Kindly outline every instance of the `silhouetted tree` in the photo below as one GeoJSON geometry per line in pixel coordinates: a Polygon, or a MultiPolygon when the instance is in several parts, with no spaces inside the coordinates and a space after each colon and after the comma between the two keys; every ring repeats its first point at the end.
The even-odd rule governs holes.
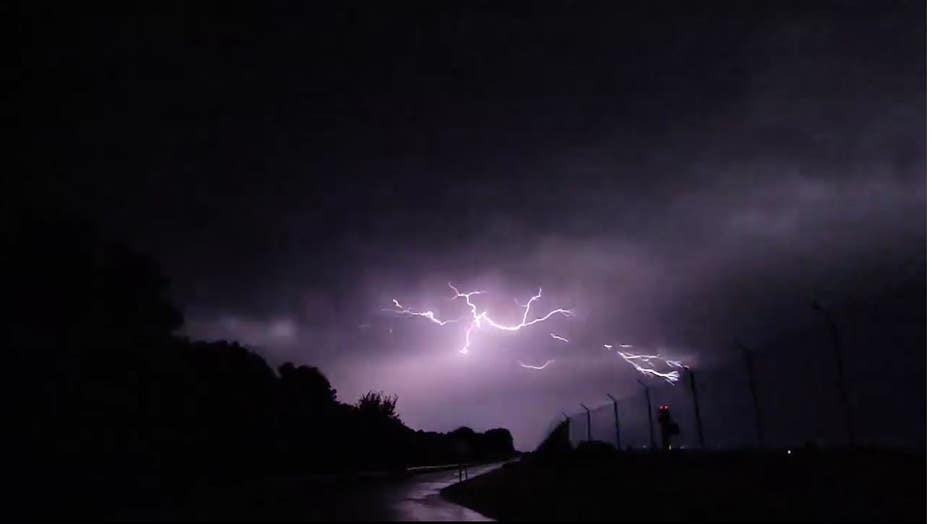
{"type": "Polygon", "coordinates": [[[495,428],[482,433],[480,441],[481,443],[480,448],[481,458],[485,459],[502,458],[512,456],[515,452],[513,442],[513,438],[509,430],[502,428],[495,428]]]}
{"type": "Polygon", "coordinates": [[[287,397],[297,399],[316,407],[323,407],[336,403],[336,391],[331,385],[329,381],[318,368],[301,365],[296,366],[289,361],[278,368],[283,390],[287,397]]]}
{"type": "Polygon", "coordinates": [[[415,432],[403,424],[397,412],[398,396],[370,391],[354,405],[339,403],[335,389],[319,368],[285,363],[275,373],[259,355],[233,341],[197,342],[174,334],[183,318],[167,297],[167,284],[152,261],[120,245],[107,242],[79,222],[59,219],[52,215],[29,214],[5,221],[0,230],[0,254],[6,270],[0,273],[1,300],[8,314],[0,317],[6,360],[3,375],[11,417],[13,458],[7,469],[23,489],[39,498],[15,497],[24,507],[47,508],[65,515],[100,516],[117,501],[126,503],[182,491],[199,476],[251,475],[270,470],[323,471],[451,462],[457,454],[456,442],[465,442],[468,461],[513,452],[510,432],[498,429],[479,434],[465,427],[448,434],[415,432]],[[145,478],[161,479],[144,488],[136,482],[145,478]]]}
{"type": "Polygon", "coordinates": [[[376,392],[370,391],[361,397],[356,405],[363,417],[383,419],[389,421],[398,421],[399,418],[396,412],[396,407],[398,398],[397,395],[389,396],[381,392],[376,392]]]}

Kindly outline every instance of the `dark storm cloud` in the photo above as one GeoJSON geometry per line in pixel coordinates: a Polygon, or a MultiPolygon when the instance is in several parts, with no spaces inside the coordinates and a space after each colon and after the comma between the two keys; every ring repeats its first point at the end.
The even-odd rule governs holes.
{"type": "MultiPolygon", "coordinates": [[[[208,12],[191,6],[87,20],[87,27],[62,21],[47,26],[63,44],[31,55],[37,79],[65,80],[76,87],[53,101],[46,83],[36,82],[35,120],[43,143],[56,144],[56,155],[34,158],[43,180],[121,235],[158,256],[172,278],[192,335],[246,340],[274,360],[294,359],[322,365],[347,401],[370,388],[399,392],[404,419],[416,427],[446,429],[459,424],[512,426],[521,446],[529,447],[559,410],[610,391],[634,392],[634,372],[600,345],[629,341],[713,366],[730,362],[736,337],[784,355],[787,363],[824,348],[823,329],[807,306],[814,297],[863,320],[859,367],[870,367],[870,345],[892,330],[914,342],[920,318],[889,313],[919,309],[921,293],[896,291],[900,282],[923,280],[925,237],[923,6],[920,2],[715,4],[645,6],[569,3],[511,7],[460,5],[208,12]],[[574,343],[563,348],[542,329],[520,337],[488,338],[469,362],[456,355],[459,334],[382,312],[394,297],[423,308],[446,307],[453,316],[447,281],[488,290],[498,316],[516,315],[511,298],[526,298],[543,286],[546,306],[571,305],[577,316],[553,324],[574,343]],[[550,358],[558,363],[540,373],[516,367],[517,359],[540,362],[550,358]]],[[[872,386],[895,384],[910,395],[912,370],[891,371],[872,386]]],[[[815,366],[809,396],[825,393],[815,366]]]]}

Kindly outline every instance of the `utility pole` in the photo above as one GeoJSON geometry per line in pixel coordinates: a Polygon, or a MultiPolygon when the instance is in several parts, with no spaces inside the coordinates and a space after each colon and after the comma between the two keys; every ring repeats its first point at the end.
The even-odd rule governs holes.
{"type": "Polygon", "coordinates": [[[587,420],[587,442],[591,442],[591,415],[590,411],[588,407],[581,403],[579,404],[586,410],[587,420]]]}
{"type": "Polygon", "coordinates": [[[614,413],[616,440],[616,449],[620,451],[621,450],[620,429],[618,407],[617,399],[610,394],[606,394],[612,401],[614,409],[614,413]]]}
{"type": "Polygon", "coordinates": [[[698,396],[694,372],[690,367],[686,366],[685,368],[689,376],[690,387],[693,400],[696,425],[700,448],[704,449],[705,445],[704,434],[701,419],[698,396]]]}
{"type": "Polygon", "coordinates": [[[814,300],[812,305],[813,309],[822,313],[830,333],[836,362],[838,390],[844,414],[848,443],[849,447],[854,447],[855,441],[852,422],[852,418],[847,389],[844,378],[843,367],[841,343],[836,323],[833,317],[829,311],[814,300]]]}
{"type": "Polygon", "coordinates": [[[754,369],[751,351],[745,346],[739,343],[738,347],[744,355],[747,372],[749,379],[749,386],[752,399],[755,416],[755,427],[756,431],[758,448],[763,449],[763,433],[762,418],[760,412],[754,369]]]}
{"type": "Polygon", "coordinates": [[[647,404],[648,424],[649,429],[650,433],[650,439],[651,449],[655,450],[656,448],[652,418],[652,407],[649,390],[648,386],[639,379],[638,378],[638,382],[644,389],[647,404]]]}

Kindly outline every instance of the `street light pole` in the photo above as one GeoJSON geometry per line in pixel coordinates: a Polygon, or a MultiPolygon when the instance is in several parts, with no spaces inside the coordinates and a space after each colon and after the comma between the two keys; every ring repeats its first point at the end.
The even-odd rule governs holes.
{"type": "Polygon", "coordinates": [[[652,417],[652,407],[649,390],[648,386],[638,379],[638,382],[644,389],[647,405],[648,425],[649,429],[651,449],[654,450],[656,449],[653,424],[652,417]]]}
{"type": "Polygon", "coordinates": [[[813,309],[822,313],[827,325],[832,341],[837,372],[837,382],[842,408],[844,413],[847,436],[849,446],[853,448],[855,443],[851,412],[847,390],[844,378],[841,343],[836,322],[830,312],[815,300],[812,305],[813,309]]]}
{"type": "Polygon", "coordinates": [[[618,407],[617,399],[610,394],[606,395],[612,400],[614,409],[614,413],[616,438],[616,449],[620,451],[621,450],[620,429],[618,407]]]}

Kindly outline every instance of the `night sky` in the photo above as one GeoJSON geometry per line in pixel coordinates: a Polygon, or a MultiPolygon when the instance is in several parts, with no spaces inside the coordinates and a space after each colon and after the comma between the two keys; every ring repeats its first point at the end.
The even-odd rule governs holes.
{"type": "MultiPolygon", "coordinates": [[[[563,412],[606,403],[609,391],[641,410],[639,377],[661,397],[686,390],[640,374],[603,344],[623,344],[692,364],[700,381],[709,441],[724,446],[750,443],[746,377],[736,341],[754,349],[768,440],[775,445],[842,439],[831,345],[824,318],[809,305],[816,299],[835,315],[842,337],[856,432],[861,441],[919,447],[925,439],[925,7],[923,1],[825,2],[567,2],[258,3],[247,11],[236,5],[168,2],[111,11],[85,5],[16,7],[23,46],[15,112],[27,144],[21,176],[25,198],[57,203],[159,260],[186,318],[184,333],[197,338],[240,340],[276,365],[287,360],[320,366],[346,403],[371,389],[398,394],[401,419],[416,429],[448,431],[462,425],[511,428],[519,448],[532,449],[563,412]],[[522,303],[543,288],[531,316],[562,306],[574,311],[512,334],[480,327],[468,355],[458,353],[468,321],[442,326],[389,311],[393,301],[449,319],[469,315],[464,301],[451,301],[450,281],[463,291],[482,289],[474,301],[501,322],[520,322],[522,303]]],[[[692,408],[681,400],[672,407],[688,427],[692,408]]],[[[643,422],[635,408],[623,410],[625,428],[643,422]]]]}

